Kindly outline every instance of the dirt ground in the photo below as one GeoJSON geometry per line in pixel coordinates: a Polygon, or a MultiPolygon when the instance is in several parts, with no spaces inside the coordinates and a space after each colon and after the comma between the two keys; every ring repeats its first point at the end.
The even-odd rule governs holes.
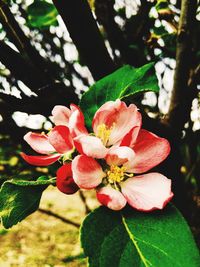
{"type": "MultiPolygon", "coordinates": [[[[0,227],[0,267],[61,267],[65,266],[72,267],[84,267],[87,265],[87,261],[83,256],[79,240],[79,229],[71,225],[64,223],[60,220],[37,211],[28,217],[23,221],[11,229],[7,231],[0,227]]],[[[43,208],[48,209],[76,222],[81,223],[81,222],[85,216],[85,209],[78,193],[68,197],[55,189],[57,188],[49,187],[43,194],[40,207],[43,208]]],[[[89,192],[83,192],[87,196],[87,200],[90,208],[94,208],[98,205],[93,195],[89,192]]]]}

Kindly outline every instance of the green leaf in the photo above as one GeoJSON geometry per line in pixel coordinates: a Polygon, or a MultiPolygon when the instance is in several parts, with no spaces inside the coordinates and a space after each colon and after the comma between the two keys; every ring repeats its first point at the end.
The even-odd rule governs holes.
{"type": "Polygon", "coordinates": [[[155,74],[154,63],[150,63],[138,68],[134,68],[128,65],[124,66],[113,73],[105,77],[97,82],[86,92],[83,95],[80,102],[80,106],[84,114],[87,127],[90,128],[92,119],[94,115],[98,108],[106,102],[111,100],[122,99],[135,95],[139,93],[143,93],[149,91],[159,92],[159,90],[157,78],[155,74]]]}
{"type": "Polygon", "coordinates": [[[38,1],[34,1],[33,4],[29,5],[27,9],[28,17],[28,19],[27,23],[29,27],[43,29],[47,28],[52,25],[55,26],[57,26],[58,25],[57,18],[56,18],[58,14],[57,10],[54,5],[49,3],[45,1],[41,1],[37,0],[38,1]]]}
{"type": "Polygon", "coordinates": [[[200,267],[200,256],[192,235],[189,228],[181,214],[172,205],[168,205],[164,210],[147,213],[138,212],[132,209],[126,210],[122,213],[112,211],[104,207],[100,207],[88,215],[84,221],[81,230],[81,240],[85,255],[89,258],[89,267],[128,267],[132,266],[137,267],[156,267],[160,266],[165,267],[200,267]]]}
{"type": "Polygon", "coordinates": [[[55,184],[55,179],[49,179],[42,176],[37,179],[37,181],[12,180],[6,181],[2,186],[0,192],[0,215],[3,226],[7,229],[13,226],[38,209],[39,204],[42,193],[47,187],[47,186],[51,184],[55,184]]]}

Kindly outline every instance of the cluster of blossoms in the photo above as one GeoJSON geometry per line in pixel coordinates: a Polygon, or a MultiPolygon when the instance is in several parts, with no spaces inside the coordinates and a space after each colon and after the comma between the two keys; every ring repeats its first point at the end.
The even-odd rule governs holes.
{"type": "Polygon", "coordinates": [[[107,102],[100,107],[95,114],[92,123],[93,133],[88,133],[84,123],[84,117],[79,107],[73,104],[70,105],[70,109],[64,106],[55,106],[52,113],[55,126],[47,135],[30,132],[24,136],[25,141],[37,152],[44,155],[35,156],[31,156],[21,153],[21,156],[30,164],[38,166],[46,166],[52,164],[58,160],[63,163],[57,172],[57,188],[64,193],[69,194],[75,193],[79,188],[84,189],[96,189],[97,197],[100,203],[114,210],[121,210],[127,203],[138,210],[149,211],[156,209],[161,209],[170,201],[173,196],[171,189],[171,180],[159,173],[154,172],[150,173],[145,173],[164,160],[168,155],[170,151],[170,146],[167,140],[141,128],[142,122],[141,115],[134,103],[128,106],[123,102],[119,100],[107,102]]]}

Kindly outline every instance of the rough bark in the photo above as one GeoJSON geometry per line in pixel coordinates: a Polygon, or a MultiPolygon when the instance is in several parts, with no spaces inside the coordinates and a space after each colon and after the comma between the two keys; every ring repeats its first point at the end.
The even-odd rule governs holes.
{"type": "Polygon", "coordinates": [[[163,122],[165,124],[171,129],[171,145],[172,149],[171,154],[165,164],[164,169],[168,175],[170,175],[173,181],[173,188],[175,195],[174,199],[176,204],[181,210],[185,216],[189,219],[189,214],[187,194],[187,189],[184,182],[184,177],[180,171],[180,169],[183,163],[181,157],[180,149],[181,145],[181,132],[184,128],[184,124],[189,120],[192,102],[196,92],[196,82],[192,74],[194,66],[194,52],[193,47],[194,33],[196,21],[196,15],[197,1],[187,0],[182,0],[181,7],[181,12],[177,34],[176,53],[176,65],[174,77],[174,82],[168,114],[166,118],[163,122]]]}
{"type": "Polygon", "coordinates": [[[170,104],[169,110],[166,122],[168,124],[173,128],[176,133],[180,133],[188,119],[190,114],[191,107],[192,101],[194,96],[195,86],[191,87],[189,84],[190,76],[191,71],[194,66],[194,54],[193,47],[194,33],[196,22],[196,18],[197,0],[182,0],[181,8],[181,12],[177,36],[176,62],[176,65],[174,77],[174,84],[170,104]]]}

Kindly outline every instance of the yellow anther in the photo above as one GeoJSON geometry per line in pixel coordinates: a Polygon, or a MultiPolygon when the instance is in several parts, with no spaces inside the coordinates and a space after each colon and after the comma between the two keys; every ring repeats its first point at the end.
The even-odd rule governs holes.
{"type": "Polygon", "coordinates": [[[107,174],[108,182],[112,184],[117,182],[118,183],[119,183],[124,180],[125,173],[126,169],[126,167],[122,166],[124,167],[120,167],[113,165],[111,165],[110,170],[107,171],[107,174]]]}
{"type": "Polygon", "coordinates": [[[104,124],[100,124],[99,126],[98,124],[97,131],[97,137],[99,137],[103,143],[105,145],[106,145],[110,137],[111,132],[112,128],[112,126],[109,130],[108,127],[104,124]]]}

